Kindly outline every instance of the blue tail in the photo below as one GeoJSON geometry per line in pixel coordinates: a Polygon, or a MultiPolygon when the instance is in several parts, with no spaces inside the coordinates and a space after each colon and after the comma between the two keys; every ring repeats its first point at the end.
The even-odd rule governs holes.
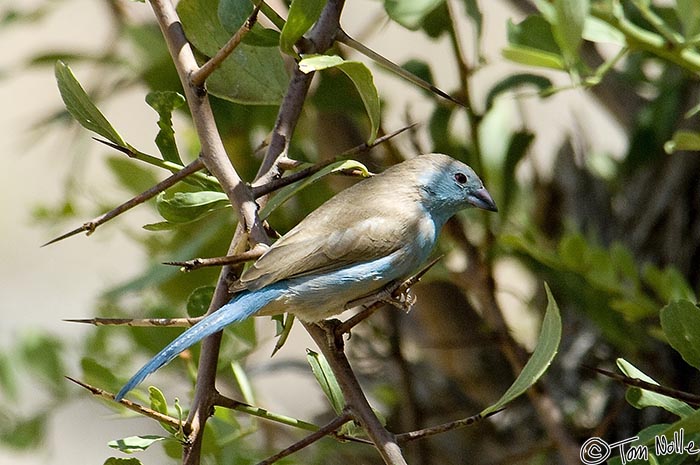
{"type": "Polygon", "coordinates": [[[250,292],[245,291],[237,295],[228,303],[181,334],[157,354],[138,371],[115,396],[115,400],[119,401],[149,375],[169,362],[186,349],[208,336],[217,333],[230,324],[240,322],[253,315],[268,303],[282,295],[286,286],[282,285],[273,285],[262,289],[250,292]]]}

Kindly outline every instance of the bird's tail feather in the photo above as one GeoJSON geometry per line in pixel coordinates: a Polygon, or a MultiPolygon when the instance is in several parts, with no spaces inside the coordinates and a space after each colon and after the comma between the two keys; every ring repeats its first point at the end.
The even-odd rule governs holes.
{"type": "Polygon", "coordinates": [[[181,334],[157,354],[134,375],[115,396],[115,400],[119,401],[149,375],[172,360],[179,354],[191,346],[208,336],[218,332],[228,325],[242,321],[253,315],[264,306],[282,294],[283,287],[273,285],[262,289],[250,292],[245,291],[237,295],[228,303],[181,334]]]}

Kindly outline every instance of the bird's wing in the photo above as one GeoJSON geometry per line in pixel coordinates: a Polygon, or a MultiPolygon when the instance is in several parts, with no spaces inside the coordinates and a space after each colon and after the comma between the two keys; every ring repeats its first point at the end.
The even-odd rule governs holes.
{"type": "Polygon", "coordinates": [[[249,289],[257,289],[283,279],[331,271],[351,264],[368,261],[385,256],[400,248],[405,241],[406,223],[400,218],[375,214],[371,214],[349,221],[347,216],[331,216],[335,223],[321,222],[308,218],[287,234],[276,243],[241,276],[241,285],[249,289]]]}

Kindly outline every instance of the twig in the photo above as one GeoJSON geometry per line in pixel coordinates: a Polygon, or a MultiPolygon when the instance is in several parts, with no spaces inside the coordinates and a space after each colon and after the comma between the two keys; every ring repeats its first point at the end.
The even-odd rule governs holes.
{"type": "Polygon", "coordinates": [[[365,142],[357,146],[347,150],[342,153],[341,156],[352,156],[357,154],[364,153],[377,146],[382,143],[386,142],[391,139],[408,130],[415,128],[419,123],[410,123],[403,127],[390,133],[384,135],[377,138],[371,143],[365,142]]]}
{"type": "Polygon", "coordinates": [[[256,198],[266,195],[278,189],[314,174],[330,164],[343,158],[366,152],[379,145],[416,126],[418,123],[412,123],[408,125],[390,133],[377,138],[371,143],[365,142],[343,152],[338,157],[329,159],[281,178],[273,179],[265,184],[259,185],[253,184],[253,193],[256,198]]]}
{"type": "Polygon", "coordinates": [[[79,319],[65,319],[62,321],[73,323],[88,324],[96,326],[118,326],[141,327],[190,327],[202,320],[204,317],[197,317],[193,318],[152,318],[144,319],[122,318],[101,318],[79,319]]]}
{"type": "Polygon", "coordinates": [[[243,183],[228,157],[218,131],[207,94],[202,88],[191,85],[190,76],[199,69],[194,54],[185,34],[171,0],[149,0],[179,76],[201,146],[201,157],[206,167],[218,180],[233,206],[237,209],[240,218],[244,223],[253,245],[267,242],[265,233],[257,214],[257,206],[247,185],[243,183]]]}
{"type": "Polygon", "coordinates": [[[622,375],[600,368],[584,365],[584,368],[591,370],[629,386],[638,388],[674,398],[688,403],[694,406],[700,406],[700,395],[698,395],[652,383],[636,378],[632,378],[622,375]]]}
{"type": "MultiPolygon", "coordinates": [[[[129,145],[128,146],[124,146],[96,137],[92,137],[93,140],[107,146],[124,154],[130,158],[138,160],[160,168],[165,169],[173,173],[177,173],[184,168],[182,165],[142,152],[129,145]]],[[[212,182],[208,175],[202,173],[198,175],[202,181],[208,182],[212,182]]]]}
{"type": "Polygon", "coordinates": [[[262,185],[252,185],[253,193],[256,198],[265,196],[277,190],[314,174],[337,160],[332,158],[308,167],[283,177],[274,179],[262,185]]]}
{"type": "MultiPolygon", "coordinates": [[[[259,258],[263,251],[254,249],[240,254],[220,257],[203,258],[199,258],[183,261],[174,261],[166,262],[163,264],[183,267],[183,271],[192,271],[204,267],[209,267],[227,265],[232,265],[259,258]]],[[[254,197],[261,197],[281,188],[312,175],[339,159],[333,158],[316,164],[281,178],[275,179],[263,185],[253,185],[252,188],[254,197]]],[[[412,123],[404,127],[378,138],[371,144],[366,143],[361,144],[342,153],[341,156],[350,156],[367,151],[416,126],[418,123],[412,123]]]]}
{"type": "Polygon", "coordinates": [[[304,326],[312,337],[327,360],[337,380],[346,401],[346,406],[365,430],[383,459],[386,465],[407,465],[402,452],[393,434],[384,428],[369,404],[355,375],[344,353],[342,338],[337,338],[335,329],[329,324],[323,326],[318,324],[303,322],[304,326]]]}
{"type": "Polygon", "coordinates": [[[691,48],[681,47],[669,47],[666,38],[660,35],[636,25],[623,16],[619,17],[611,13],[604,8],[593,6],[590,15],[607,23],[614,28],[620,31],[625,37],[626,42],[632,50],[639,50],[646,51],[684,68],[696,75],[700,73],[700,53],[698,53],[691,48]]]}
{"type": "Polygon", "coordinates": [[[235,50],[242,40],[250,31],[256,23],[258,14],[260,10],[259,1],[251,14],[236,32],[222,48],[200,68],[194,71],[191,75],[191,82],[193,86],[202,87],[206,80],[223,62],[235,50]]]}
{"type": "Polygon", "coordinates": [[[401,77],[416,85],[458,105],[464,107],[466,104],[440,89],[406,70],[352,38],[343,30],[339,29],[336,40],[344,44],[362,54],[401,77]]]}
{"type": "Polygon", "coordinates": [[[404,443],[428,437],[472,425],[500,412],[505,409],[505,407],[485,416],[478,414],[465,418],[423,429],[396,435],[396,438],[399,443],[404,443]]]}
{"type": "MultiPolygon", "coordinates": [[[[207,169],[216,177],[233,206],[237,209],[239,220],[236,234],[229,249],[229,254],[240,252],[244,245],[245,237],[254,246],[259,243],[267,243],[267,237],[257,214],[257,207],[250,190],[241,180],[227,156],[215,122],[209,100],[201,87],[191,86],[190,77],[198,68],[195,58],[171,0],[149,0],[182,84],[195,128],[202,147],[201,157],[207,169]]],[[[221,332],[204,339],[202,343],[194,398],[187,422],[189,426],[188,442],[183,449],[183,465],[199,465],[201,457],[201,450],[205,424],[212,411],[214,387],[218,357],[221,339],[221,332]]],[[[228,276],[231,271],[227,266],[222,269],[208,311],[208,315],[229,301],[228,276]]]]}
{"type": "Polygon", "coordinates": [[[253,406],[246,403],[229,398],[216,392],[214,396],[213,404],[218,406],[245,413],[254,416],[272,421],[306,430],[315,432],[320,429],[317,425],[283,415],[273,413],[263,408],[253,406]]]}
{"type": "MultiPolygon", "coordinates": [[[[119,403],[127,408],[140,414],[153,419],[159,422],[167,424],[177,429],[183,428],[187,435],[187,425],[182,425],[178,419],[171,417],[126,399],[121,399],[119,403]]],[[[108,392],[104,390],[88,384],[74,378],[66,376],[66,379],[84,388],[95,396],[103,398],[107,400],[114,401],[114,394],[108,392]]]]}
{"type": "MultiPolygon", "coordinates": [[[[300,116],[314,73],[302,73],[295,63],[287,92],[280,106],[275,124],[272,131],[267,151],[256,177],[256,181],[263,183],[270,182],[281,174],[278,164],[279,160],[287,156],[290,140],[300,116]]],[[[322,53],[331,47],[340,28],[339,21],[344,4],[344,0],[329,0],[324,7],[318,19],[305,40],[298,42],[298,48],[305,53],[322,53]]]]}
{"type": "Polygon", "coordinates": [[[256,182],[267,183],[280,176],[281,171],[277,164],[279,159],[287,156],[290,141],[300,115],[314,73],[305,74],[298,70],[298,66],[295,65],[287,92],[282,102],[270,139],[265,156],[256,176],[256,182]]]}
{"type": "MultiPolygon", "coordinates": [[[[207,99],[200,92],[196,94],[189,84],[189,75],[197,69],[195,60],[173,7],[169,0],[150,0],[184,87],[195,125],[201,141],[205,165],[220,182],[232,203],[239,209],[240,220],[228,251],[229,256],[245,251],[246,233],[250,234],[251,245],[266,243],[267,237],[257,214],[258,207],[249,189],[242,184],[225,155],[207,99]]],[[[221,332],[202,340],[195,393],[188,420],[191,429],[189,444],[183,449],[183,465],[199,465],[205,423],[211,414],[215,392],[216,371],[221,338],[221,332]]],[[[256,177],[256,181],[269,182],[280,174],[277,163],[286,153],[290,139],[299,117],[313,75],[301,73],[297,69],[293,76],[278,114],[266,155],[256,177]]],[[[330,46],[344,4],[343,0],[328,0],[312,31],[316,44],[320,47],[327,45],[322,51],[330,46]],[[320,31],[329,36],[321,38],[320,31]]],[[[229,300],[229,276],[233,270],[227,265],[222,268],[208,312],[213,312],[229,300]]],[[[260,205],[266,200],[261,197],[260,205]]]]}
{"type": "Polygon", "coordinates": [[[134,207],[143,203],[184,179],[188,176],[204,168],[201,158],[198,158],[184,168],[140,194],[123,203],[110,211],[87,222],[75,229],[49,241],[42,245],[42,247],[47,246],[73,236],[82,232],[86,232],[89,237],[99,226],[129,210],[134,207]]]}
{"type": "Polygon", "coordinates": [[[185,271],[192,271],[203,267],[229,265],[239,264],[248,261],[255,260],[261,256],[265,251],[261,248],[256,248],[239,254],[221,257],[203,258],[199,258],[183,261],[178,261],[164,262],[165,265],[180,266],[185,271]]]}
{"type": "Polygon", "coordinates": [[[344,424],[352,419],[350,413],[346,410],[318,430],[268,458],[257,463],[257,465],[269,465],[278,461],[285,457],[286,457],[331,434],[340,428],[344,424]]]}

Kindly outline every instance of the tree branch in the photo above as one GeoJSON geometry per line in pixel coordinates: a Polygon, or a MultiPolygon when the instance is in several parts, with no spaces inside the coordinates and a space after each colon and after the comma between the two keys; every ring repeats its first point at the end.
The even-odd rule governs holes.
{"type": "Polygon", "coordinates": [[[229,160],[218,132],[208,97],[205,90],[200,86],[194,86],[191,80],[192,74],[199,70],[191,47],[187,39],[174,7],[170,0],[149,0],[164,37],[181,81],[192,118],[202,149],[201,157],[206,167],[218,180],[231,203],[238,211],[240,220],[244,223],[253,245],[267,242],[267,238],[257,215],[257,208],[250,189],[241,179],[229,160]]]}
{"type": "Polygon", "coordinates": [[[300,450],[317,441],[335,432],[344,424],[351,420],[352,418],[349,412],[345,411],[322,427],[313,433],[266,459],[257,463],[257,465],[269,465],[300,450]]]}
{"type": "Polygon", "coordinates": [[[421,439],[468,426],[470,426],[502,411],[502,408],[483,417],[479,414],[450,422],[423,429],[400,434],[396,435],[397,441],[402,444],[408,442],[421,439]]]}
{"type": "MultiPolygon", "coordinates": [[[[267,242],[267,237],[257,215],[257,207],[249,187],[243,183],[228,158],[218,132],[207,95],[203,88],[192,85],[191,75],[199,69],[174,7],[170,0],[149,0],[166,42],[184,89],[185,95],[202,148],[201,158],[209,171],[217,178],[232,204],[238,211],[239,220],[237,231],[245,231],[252,245],[267,242]]],[[[221,339],[221,332],[204,339],[202,346],[195,395],[188,420],[190,430],[189,441],[183,451],[183,464],[188,465],[199,465],[201,450],[205,422],[211,413],[215,394],[214,386],[218,356],[221,339]]],[[[230,297],[228,287],[230,268],[225,266],[221,271],[208,313],[215,311],[227,302],[230,297]]],[[[241,239],[244,235],[236,233],[228,254],[241,253],[246,244],[241,239]]]]}
{"type": "Polygon", "coordinates": [[[191,327],[203,319],[203,317],[196,317],[194,318],[151,318],[143,319],[121,318],[101,318],[79,319],[64,319],[63,321],[67,322],[85,324],[90,324],[96,326],[119,326],[142,327],[191,327]]]}
{"type": "Polygon", "coordinates": [[[370,406],[354,373],[344,353],[342,337],[338,338],[333,324],[326,322],[322,325],[304,322],[303,324],[316,343],[328,362],[336,378],[345,398],[347,407],[356,419],[366,431],[384,461],[388,465],[407,465],[394,435],[385,429],[370,406]]]}
{"type": "MultiPolygon", "coordinates": [[[[277,165],[280,158],[287,156],[290,141],[303,107],[314,73],[302,73],[295,63],[289,86],[279,110],[277,119],[271,135],[270,144],[255,180],[262,183],[266,183],[281,175],[281,171],[277,165]]],[[[331,47],[340,28],[339,22],[345,0],[328,0],[315,24],[308,34],[307,39],[301,42],[306,49],[301,51],[305,53],[322,53],[331,47]]]]}
{"type": "Polygon", "coordinates": [[[42,247],[55,243],[85,231],[89,235],[93,233],[99,226],[150,199],[174,185],[188,176],[204,168],[201,158],[198,158],[184,168],[140,194],[130,199],[106,213],[84,223],[79,227],[45,243],[42,247]]]}
{"type": "Polygon", "coordinates": [[[260,10],[259,1],[250,16],[222,48],[200,68],[194,71],[191,75],[191,82],[193,86],[200,87],[204,86],[206,79],[222,64],[225,59],[229,57],[242,40],[250,31],[257,21],[257,17],[260,10]]]}
{"type": "MultiPolygon", "coordinates": [[[[178,419],[165,415],[159,412],[143,406],[127,399],[121,399],[119,403],[125,407],[144,416],[151,418],[157,421],[171,426],[179,430],[181,426],[187,435],[187,425],[182,425],[178,419]]],[[[66,379],[86,389],[93,395],[107,400],[114,401],[114,394],[108,392],[104,390],[88,384],[74,378],[66,376],[66,379]]]]}
{"type": "Polygon", "coordinates": [[[262,247],[258,248],[255,248],[239,254],[220,257],[204,258],[199,258],[183,261],[177,261],[165,262],[166,265],[180,266],[183,271],[192,271],[204,267],[214,266],[233,265],[242,263],[248,261],[256,260],[258,258],[264,253],[264,249],[262,247]]]}

